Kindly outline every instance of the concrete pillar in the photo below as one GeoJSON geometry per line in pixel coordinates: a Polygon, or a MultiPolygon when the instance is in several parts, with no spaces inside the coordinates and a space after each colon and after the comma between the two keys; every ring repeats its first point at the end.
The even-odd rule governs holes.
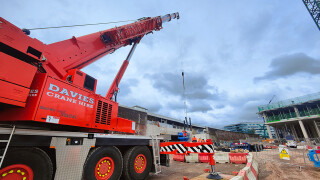
{"type": "Polygon", "coordinates": [[[295,129],[293,125],[294,124],[290,124],[290,128],[295,139],[298,139],[298,137],[295,129]]]}
{"type": "Polygon", "coordinates": [[[297,107],[295,106],[293,106],[295,112],[297,117],[300,117],[300,114],[297,107]]]}
{"type": "Polygon", "coordinates": [[[276,139],[279,140],[280,138],[279,137],[278,130],[275,126],[274,128],[275,134],[276,135],[276,139]]]}
{"type": "Polygon", "coordinates": [[[320,137],[320,131],[317,123],[314,119],[313,123],[314,121],[314,124],[318,137],[320,137]]]}
{"type": "Polygon", "coordinates": [[[270,140],[271,139],[273,138],[272,135],[269,125],[266,125],[266,126],[270,140]]]}
{"type": "Polygon", "coordinates": [[[266,127],[268,132],[269,138],[272,139],[273,138],[271,132],[269,125],[266,124],[267,122],[267,117],[265,113],[266,112],[263,112],[263,116],[266,127]]]}
{"type": "Polygon", "coordinates": [[[303,133],[305,139],[308,139],[309,138],[307,132],[303,123],[300,119],[299,122],[299,124],[303,133]]]}

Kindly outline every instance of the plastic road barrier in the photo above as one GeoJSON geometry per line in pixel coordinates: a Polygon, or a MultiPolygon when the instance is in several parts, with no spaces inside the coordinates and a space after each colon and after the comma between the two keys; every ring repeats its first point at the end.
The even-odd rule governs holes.
{"type": "Polygon", "coordinates": [[[214,158],[217,164],[218,163],[227,163],[231,162],[229,160],[229,153],[227,152],[217,152],[214,154],[214,158]]]}
{"type": "Polygon", "coordinates": [[[185,155],[183,154],[173,154],[173,160],[176,161],[184,162],[185,160],[185,155]]]}
{"type": "Polygon", "coordinates": [[[208,163],[210,160],[208,154],[203,153],[199,153],[198,157],[199,155],[199,162],[202,163],[208,163]]]}
{"type": "Polygon", "coordinates": [[[197,158],[199,158],[197,153],[192,153],[188,155],[185,155],[185,161],[189,163],[192,163],[199,162],[199,159],[197,158]]]}
{"type": "Polygon", "coordinates": [[[247,153],[229,153],[230,163],[241,164],[246,164],[247,162],[247,157],[245,157],[249,154],[247,153]]]}
{"type": "Polygon", "coordinates": [[[246,167],[241,170],[240,171],[237,176],[234,177],[230,180],[257,180],[258,178],[258,163],[253,157],[251,153],[247,156],[248,160],[247,159],[248,163],[247,162],[246,167]]]}
{"type": "Polygon", "coordinates": [[[314,167],[316,167],[320,168],[320,160],[319,158],[320,154],[320,150],[309,150],[308,154],[307,155],[309,159],[309,161],[315,162],[314,163],[314,167]]]}

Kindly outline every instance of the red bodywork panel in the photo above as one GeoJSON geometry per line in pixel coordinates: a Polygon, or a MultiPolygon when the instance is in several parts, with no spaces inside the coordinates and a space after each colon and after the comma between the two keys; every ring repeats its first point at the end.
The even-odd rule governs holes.
{"type": "Polygon", "coordinates": [[[30,87],[37,69],[37,68],[29,64],[25,63],[10,56],[1,52],[0,53],[0,103],[4,103],[24,107],[28,96],[29,95],[30,87]]]}
{"type": "Polygon", "coordinates": [[[88,90],[76,86],[67,82],[62,81],[49,76],[47,74],[37,73],[35,80],[31,86],[31,90],[27,102],[26,108],[13,107],[0,112],[0,121],[34,121],[82,127],[92,129],[98,129],[134,133],[135,122],[125,119],[117,117],[118,111],[118,103],[107,99],[99,95],[97,95],[88,90]]]}

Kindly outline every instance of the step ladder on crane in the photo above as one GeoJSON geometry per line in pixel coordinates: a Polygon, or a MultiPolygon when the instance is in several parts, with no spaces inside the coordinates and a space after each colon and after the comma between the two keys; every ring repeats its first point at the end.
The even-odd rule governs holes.
{"type": "Polygon", "coordinates": [[[9,147],[9,145],[11,141],[13,135],[15,131],[15,126],[13,126],[10,134],[9,139],[4,140],[0,140],[0,143],[6,143],[6,145],[3,153],[0,157],[1,161],[0,159],[0,169],[1,167],[3,162],[6,154],[9,147]]]}
{"type": "Polygon", "coordinates": [[[156,137],[158,136],[151,136],[152,139],[151,140],[152,143],[153,157],[155,169],[155,174],[161,173],[160,155],[160,140],[156,137]]]}

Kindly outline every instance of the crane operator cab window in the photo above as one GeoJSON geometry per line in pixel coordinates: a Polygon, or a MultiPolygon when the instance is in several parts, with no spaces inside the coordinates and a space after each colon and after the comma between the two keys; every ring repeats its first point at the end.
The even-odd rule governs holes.
{"type": "Polygon", "coordinates": [[[89,75],[77,69],[71,69],[73,70],[69,70],[67,74],[64,79],[65,79],[65,81],[73,84],[84,88],[93,92],[94,94],[96,89],[97,80],[89,75]]]}

